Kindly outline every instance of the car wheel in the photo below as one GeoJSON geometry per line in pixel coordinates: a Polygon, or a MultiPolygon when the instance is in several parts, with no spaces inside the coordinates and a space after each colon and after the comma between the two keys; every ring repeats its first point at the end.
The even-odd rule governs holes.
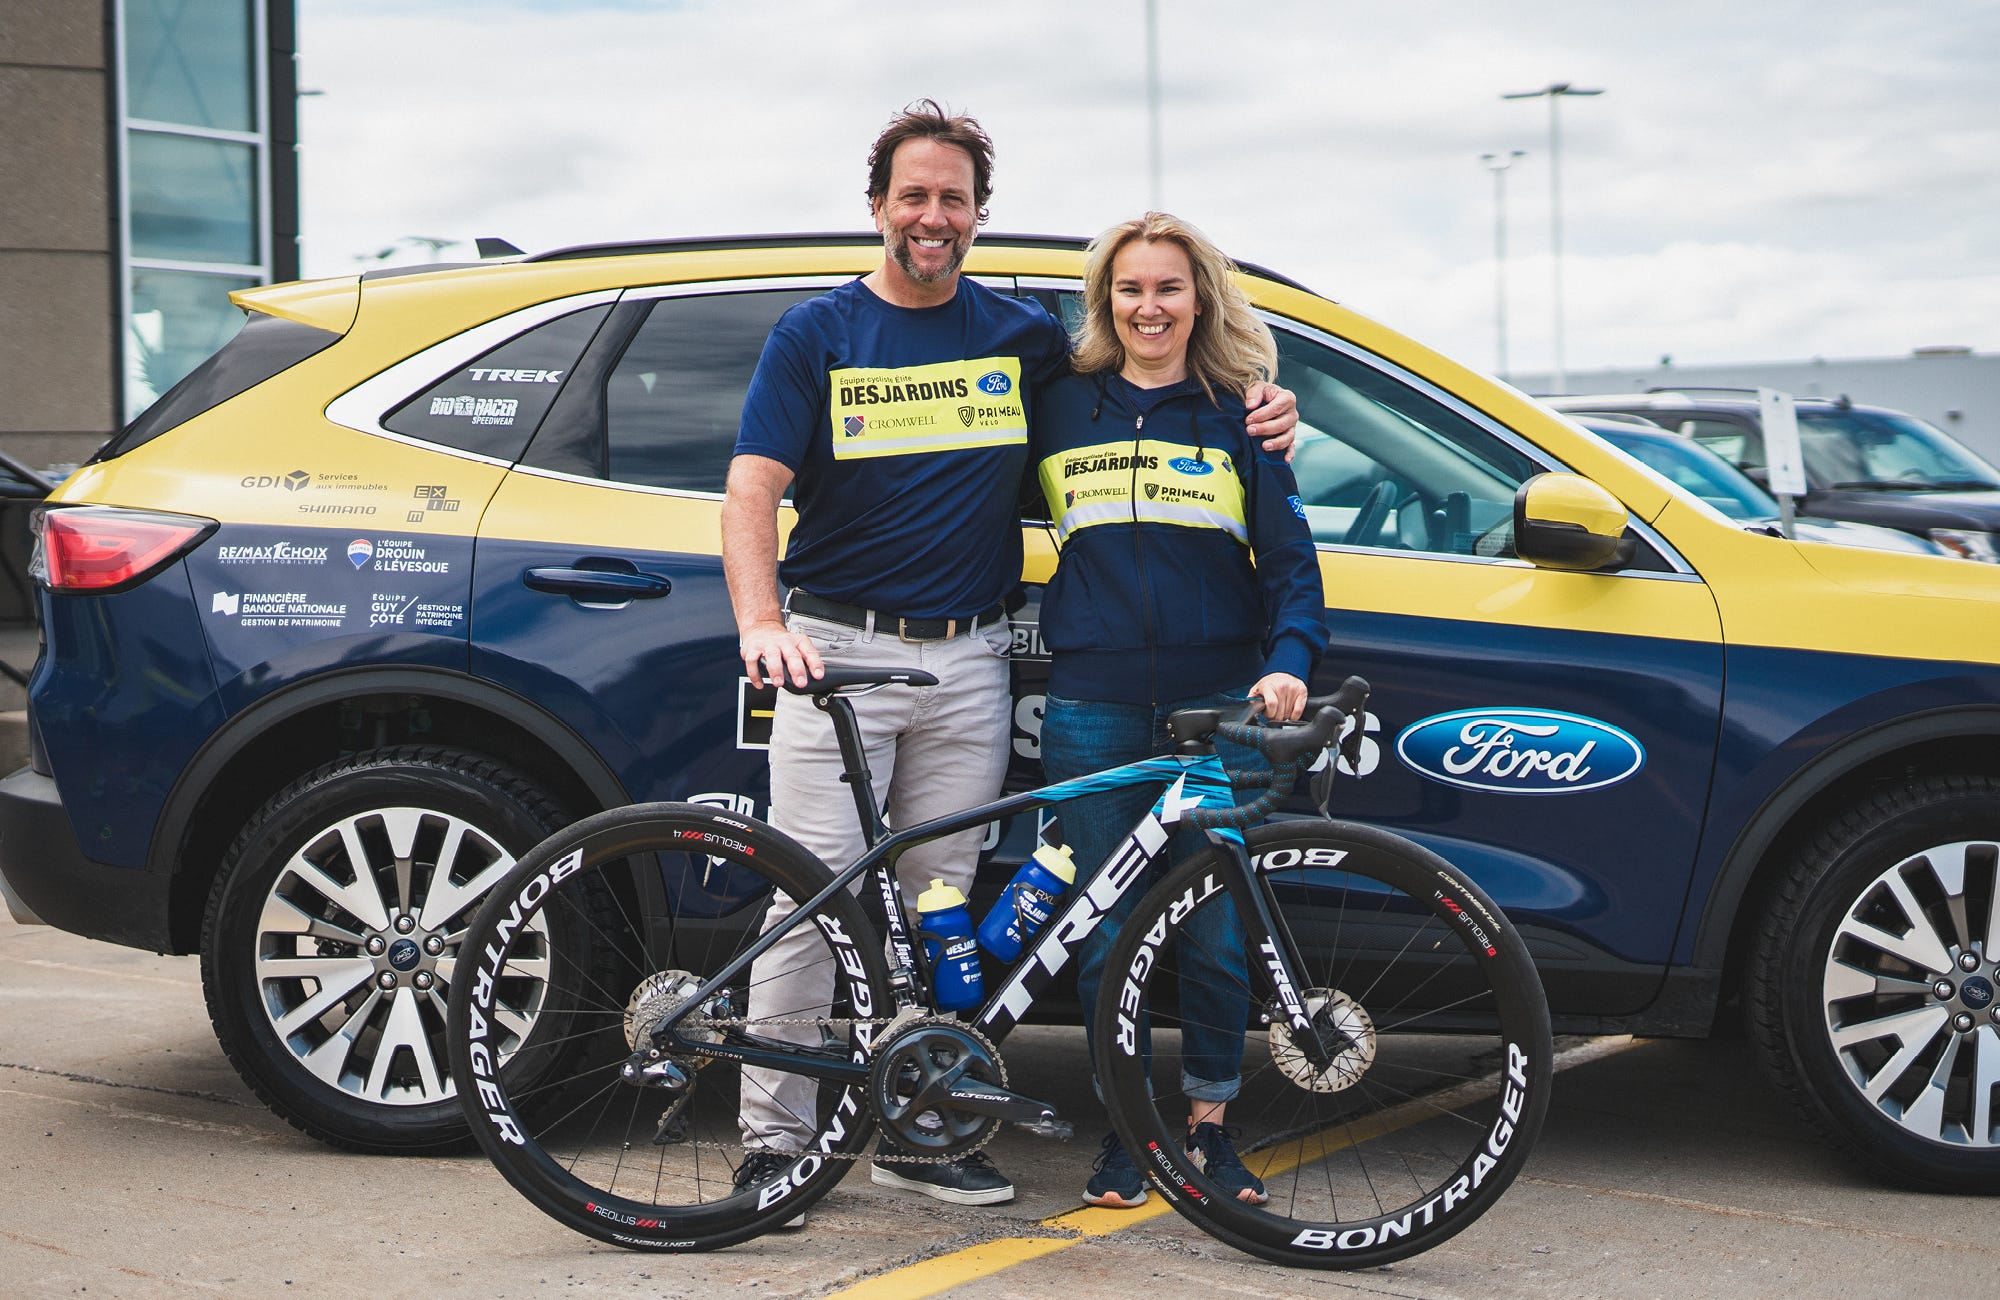
{"type": "MultiPolygon", "coordinates": [[[[319,768],[279,791],[243,826],[208,899],[201,950],[204,991],[212,1024],[229,1059],[258,1096],[297,1128],[337,1147],[375,1153],[433,1153],[469,1145],[469,1134],[448,1070],[443,1024],[458,945],[480,901],[519,856],[569,820],[547,791],[491,759],[440,747],[396,747],[363,752],[319,768]]],[[[536,989],[522,989],[513,999],[511,1048],[528,1040],[541,1008],[536,989]]]]}
{"type": "Polygon", "coordinates": [[[1765,1066],[1814,1124],[1864,1165],[1895,1181],[1940,1191],[2000,1192],[2000,1131],[1994,1098],[2000,1077],[2000,780],[1974,775],[1921,777],[1874,793],[1819,829],[1795,860],[1762,924],[1749,994],[1752,1025],[1765,1066]]]}

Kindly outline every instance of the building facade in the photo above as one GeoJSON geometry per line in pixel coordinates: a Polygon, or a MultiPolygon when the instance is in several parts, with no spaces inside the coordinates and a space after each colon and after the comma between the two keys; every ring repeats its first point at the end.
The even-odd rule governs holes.
{"type": "Polygon", "coordinates": [[[298,251],[294,0],[5,0],[0,10],[0,210],[0,450],[33,467],[73,465],[224,342],[242,321],[226,294],[237,287],[297,278],[298,251]]]}

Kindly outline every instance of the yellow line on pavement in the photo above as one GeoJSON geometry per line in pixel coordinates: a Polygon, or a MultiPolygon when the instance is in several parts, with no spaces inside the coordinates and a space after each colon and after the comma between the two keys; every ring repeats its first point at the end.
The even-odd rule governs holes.
{"type": "MultiPolygon", "coordinates": [[[[1087,1207],[1046,1218],[1037,1227],[1075,1235],[999,1238],[893,1270],[831,1294],[856,1300],[921,1300],[1099,1237],[1172,1213],[1172,1205],[1154,1189],[1143,1206],[1130,1210],[1087,1207]]],[[[1271,1149],[1245,1161],[1246,1167],[1266,1179],[1344,1148],[1435,1117],[1441,1109],[1467,1104],[1498,1092],[1501,1077],[1497,1074],[1386,1110],[1362,1122],[1315,1134],[1306,1140],[1271,1149]]],[[[1554,1065],[1556,1072],[1620,1052],[1637,1044],[1629,1035],[1594,1039],[1557,1054],[1554,1065]]]]}

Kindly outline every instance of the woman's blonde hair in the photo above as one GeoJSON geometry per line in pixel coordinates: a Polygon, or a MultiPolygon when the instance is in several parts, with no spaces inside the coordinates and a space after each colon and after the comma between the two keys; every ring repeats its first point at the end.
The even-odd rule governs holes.
{"type": "Polygon", "coordinates": [[[1188,369],[1213,401],[1217,387],[1241,396],[1255,382],[1275,378],[1278,354],[1270,330],[1255,313],[1243,291],[1232,278],[1233,263],[1196,228],[1169,213],[1149,212],[1100,233],[1087,248],[1084,297],[1085,313],[1073,350],[1072,367],[1083,375],[1122,368],[1126,353],[1117,335],[1111,312],[1112,267],[1118,251],[1134,240],[1173,242],[1186,253],[1192,270],[1197,307],[1188,348],[1188,369]]]}

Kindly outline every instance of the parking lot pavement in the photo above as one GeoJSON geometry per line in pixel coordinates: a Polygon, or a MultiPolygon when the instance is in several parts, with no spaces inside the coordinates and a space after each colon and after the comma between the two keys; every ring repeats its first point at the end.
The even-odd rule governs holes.
{"type": "Polygon", "coordinates": [[[1070,1144],[1005,1133],[990,1150],[1022,1190],[1012,1206],[952,1208],[850,1179],[813,1210],[810,1227],[707,1256],[634,1255],[559,1230],[513,1193],[479,1156],[388,1160],[339,1154],[297,1134],[264,1110],[238,1081],[209,1034],[194,958],[162,958],[0,920],[0,1292],[10,1296],[694,1296],[726,1291],[763,1296],[922,1295],[943,1284],[935,1260],[948,1259],[950,1295],[971,1297],[1196,1296],[1709,1296],[1993,1294],[2000,1289],[2000,1238],[1990,1231],[1991,1201],[1889,1190],[1854,1173],[1798,1124],[1756,1076],[1744,1043],[1598,1042],[1561,1078],[1548,1126],[1521,1180],[1486,1218],[1440,1249],[1384,1270],[1324,1275],[1270,1267],[1210,1240],[1174,1215],[1072,1215],[1103,1125],[1075,1031],[1027,1028],[1008,1043],[1016,1078],[1052,1081],[1046,1091],[1078,1125],[1070,1144]]]}

